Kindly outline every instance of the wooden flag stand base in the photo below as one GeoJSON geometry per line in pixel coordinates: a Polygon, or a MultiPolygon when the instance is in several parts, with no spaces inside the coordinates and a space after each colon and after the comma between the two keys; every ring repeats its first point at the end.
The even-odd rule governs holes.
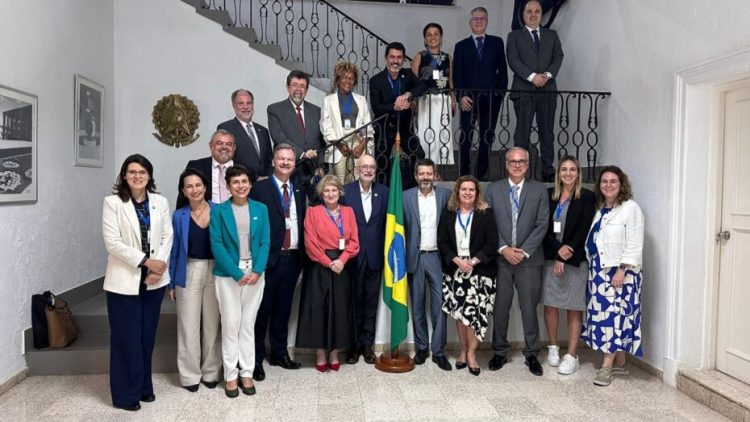
{"type": "Polygon", "coordinates": [[[385,351],[378,359],[375,364],[376,369],[389,373],[403,373],[411,371],[416,367],[413,361],[407,353],[400,353],[397,349],[392,355],[390,351],[385,351]]]}

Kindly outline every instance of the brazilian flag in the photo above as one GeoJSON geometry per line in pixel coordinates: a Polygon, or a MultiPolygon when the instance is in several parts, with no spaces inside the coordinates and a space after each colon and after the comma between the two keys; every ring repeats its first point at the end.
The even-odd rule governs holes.
{"type": "Polygon", "coordinates": [[[385,244],[384,252],[385,258],[383,299],[391,311],[391,351],[395,352],[400,344],[406,337],[409,317],[408,312],[408,287],[406,275],[406,262],[404,216],[402,199],[400,161],[398,148],[396,146],[394,153],[390,181],[390,186],[386,221],[385,244]]]}

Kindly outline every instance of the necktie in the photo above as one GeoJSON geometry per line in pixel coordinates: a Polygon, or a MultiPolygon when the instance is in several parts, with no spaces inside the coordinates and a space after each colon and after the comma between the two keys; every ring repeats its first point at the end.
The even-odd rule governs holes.
{"type": "MultiPolygon", "coordinates": [[[[285,204],[284,209],[285,215],[285,219],[290,219],[290,210],[291,206],[287,183],[282,184],[282,191],[283,199],[285,204]]],[[[283,251],[289,250],[291,241],[291,229],[289,225],[287,225],[284,235],[282,246],[283,251]]]]}
{"type": "Polygon", "coordinates": [[[535,46],[538,51],[540,47],[540,40],[538,34],[538,29],[537,31],[536,29],[531,31],[533,36],[533,41],[535,46]]]}
{"type": "Polygon", "coordinates": [[[250,137],[251,141],[251,142],[257,153],[259,157],[260,155],[260,147],[258,142],[255,136],[254,132],[252,128],[252,124],[248,123],[246,126],[248,135],[250,137]]]}
{"type": "Polygon", "coordinates": [[[483,49],[483,38],[485,37],[477,37],[476,40],[476,42],[478,54],[480,58],[482,57],[483,49]]]}
{"type": "Polygon", "coordinates": [[[225,177],[225,164],[219,165],[219,179],[218,183],[219,189],[218,196],[219,194],[219,202],[224,202],[229,197],[225,177]]]}
{"type": "Polygon", "coordinates": [[[296,115],[298,122],[300,125],[303,131],[305,130],[305,125],[304,120],[301,113],[301,108],[300,106],[296,106],[296,115]]]}
{"type": "Polygon", "coordinates": [[[516,248],[517,244],[517,221],[519,213],[519,200],[518,193],[519,185],[513,185],[511,189],[511,197],[512,219],[512,231],[511,246],[516,248]]]}

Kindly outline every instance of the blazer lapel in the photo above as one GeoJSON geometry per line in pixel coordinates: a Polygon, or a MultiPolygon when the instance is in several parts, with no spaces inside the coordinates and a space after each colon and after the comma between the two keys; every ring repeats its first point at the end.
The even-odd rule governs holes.
{"type": "Polygon", "coordinates": [[[236,224],[233,212],[231,205],[231,199],[226,201],[220,205],[223,216],[224,226],[225,224],[225,230],[234,243],[235,248],[239,251],[239,244],[238,233],[236,224]]]}
{"type": "Polygon", "coordinates": [[[131,200],[123,204],[124,208],[125,215],[132,229],[135,234],[140,246],[141,241],[141,237],[140,226],[138,218],[136,213],[134,204],[132,198],[131,200]]]}
{"type": "Polygon", "coordinates": [[[510,186],[510,182],[508,178],[504,183],[501,182],[499,186],[500,192],[500,198],[508,217],[512,217],[512,209],[510,201],[510,191],[509,193],[510,186]]]}
{"type": "Polygon", "coordinates": [[[187,254],[188,248],[189,227],[190,219],[191,218],[189,208],[186,210],[182,210],[181,215],[179,220],[181,225],[182,234],[182,249],[185,254],[187,254]]]}

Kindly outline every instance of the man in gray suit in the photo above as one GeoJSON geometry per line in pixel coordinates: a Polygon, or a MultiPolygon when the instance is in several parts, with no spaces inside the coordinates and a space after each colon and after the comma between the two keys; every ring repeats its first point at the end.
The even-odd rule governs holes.
{"type": "Polygon", "coordinates": [[[322,147],[323,141],[319,126],[321,111],[319,107],[304,100],[309,86],[309,76],[304,72],[297,70],[292,70],[287,77],[286,82],[288,98],[268,106],[267,110],[269,131],[275,144],[286,143],[294,147],[296,156],[300,161],[296,166],[295,172],[292,176],[293,183],[304,188],[307,195],[312,201],[316,188],[310,184],[318,165],[318,159],[317,150],[322,147]]]}
{"type": "Polygon", "coordinates": [[[433,185],[436,169],[435,163],[429,159],[419,159],[415,167],[415,176],[418,186],[403,192],[403,200],[406,240],[407,266],[415,341],[417,351],[414,360],[414,364],[423,364],[429,355],[428,348],[431,344],[432,359],[440,368],[447,371],[453,368],[443,353],[446,342],[446,321],[445,314],[442,310],[442,282],[443,276],[437,244],[437,229],[441,214],[445,208],[451,194],[451,190],[433,185]],[[425,296],[427,292],[430,298],[430,314],[433,331],[431,341],[428,334],[425,306],[425,296]]]}
{"type": "Polygon", "coordinates": [[[506,167],[509,177],[491,184],[487,189],[487,200],[493,211],[499,231],[499,248],[497,289],[493,320],[493,348],[495,353],[489,363],[489,369],[493,371],[500,369],[507,361],[511,348],[507,338],[509,315],[515,288],[521,312],[525,344],[523,351],[529,371],[535,375],[541,376],[543,371],[537,357],[540,350],[539,327],[537,316],[537,306],[541,291],[544,260],[542,242],[547,230],[549,209],[547,189],[541,184],[525,178],[529,163],[529,154],[524,148],[512,147],[506,154],[506,167]]]}
{"type": "Polygon", "coordinates": [[[529,150],[532,121],[536,114],[541,152],[542,175],[545,181],[550,182],[554,180],[554,124],[557,95],[556,79],[563,60],[563,53],[557,33],[553,30],[540,27],[542,8],[539,0],[528,0],[524,6],[523,15],[525,27],[511,32],[507,38],[507,61],[513,73],[512,90],[538,91],[533,93],[511,93],[516,117],[516,127],[514,135],[514,145],[529,150]]]}

